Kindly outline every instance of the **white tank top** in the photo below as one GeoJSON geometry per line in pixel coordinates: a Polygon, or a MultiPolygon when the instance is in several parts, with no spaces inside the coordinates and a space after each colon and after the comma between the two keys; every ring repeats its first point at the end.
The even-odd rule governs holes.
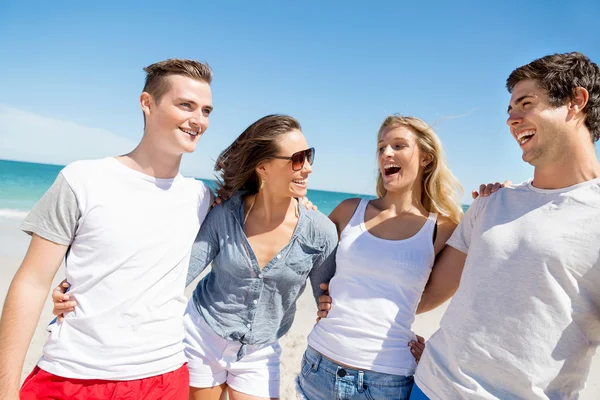
{"type": "Polygon", "coordinates": [[[333,301],[328,317],[320,320],[314,327],[308,339],[308,344],[325,356],[337,362],[361,369],[397,375],[414,375],[416,363],[408,345],[409,340],[417,340],[411,329],[417,307],[431,271],[435,257],[433,242],[433,233],[438,214],[431,213],[423,227],[412,237],[402,240],[388,240],[379,238],[369,233],[363,221],[369,200],[363,199],[342,234],[336,256],[337,272],[330,282],[329,291],[333,301]]]}

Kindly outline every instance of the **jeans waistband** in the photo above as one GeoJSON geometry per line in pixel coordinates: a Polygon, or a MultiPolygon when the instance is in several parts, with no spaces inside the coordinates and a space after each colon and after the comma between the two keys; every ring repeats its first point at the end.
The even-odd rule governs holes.
{"type": "Polygon", "coordinates": [[[401,387],[413,381],[413,376],[395,375],[349,367],[342,366],[327,358],[308,345],[305,355],[307,362],[311,364],[311,368],[314,370],[322,369],[341,378],[347,377],[356,377],[356,379],[363,381],[369,385],[397,387],[401,387]]]}

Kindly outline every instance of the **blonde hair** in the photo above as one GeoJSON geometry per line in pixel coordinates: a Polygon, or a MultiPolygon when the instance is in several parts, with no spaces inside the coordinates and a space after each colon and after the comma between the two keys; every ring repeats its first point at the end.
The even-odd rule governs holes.
{"type": "MultiPolygon", "coordinates": [[[[378,133],[378,141],[384,132],[391,128],[403,126],[408,128],[415,134],[420,151],[425,154],[429,154],[432,158],[431,162],[424,168],[423,173],[421,202],[427,211],[437,213],[448,218],[458,224],[463,216],[463,211],[460,205],[460,198],[463,192],[462,186],[450,170],[446,162],[441,142],[431,127],[425,122],[419,118],[395,114],[387,117],[382,124],[378,133]]],[[[376,190],[378,196],[383,197],[387,192],[384,186],[381,171],[378,171],[376,190]]]]}

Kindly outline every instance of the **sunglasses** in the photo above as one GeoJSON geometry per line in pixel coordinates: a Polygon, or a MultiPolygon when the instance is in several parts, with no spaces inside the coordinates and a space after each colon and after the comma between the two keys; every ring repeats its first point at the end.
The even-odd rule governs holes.
{"type": "Polygon", "coordinates": [[[306,160],[308,159],[309,164],[312,165],[314,160],[315,154],[315,148],[310,148],[305,150],[294,153],[291,157],[279,156],[272,156],[272,158],[278,159],[291,160],[292,164],[292,171],[298,171],[302,169],[306,160]]]}

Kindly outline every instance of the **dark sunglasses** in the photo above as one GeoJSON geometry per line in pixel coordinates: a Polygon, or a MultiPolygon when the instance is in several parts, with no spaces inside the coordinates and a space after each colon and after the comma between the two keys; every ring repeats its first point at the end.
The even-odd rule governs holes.
{"type": "Polygon", "coordinates": [[[308,159],[309,164],[312,165],[314,160],[315,154],[315,148],[310,148],[305,150],[294,153],[291,157],[279,156],[272,156],[272,158],[278,159],[291,160],[292,166],[293,171],[298,171],[302,169],[306,160],[308,159]]]}

